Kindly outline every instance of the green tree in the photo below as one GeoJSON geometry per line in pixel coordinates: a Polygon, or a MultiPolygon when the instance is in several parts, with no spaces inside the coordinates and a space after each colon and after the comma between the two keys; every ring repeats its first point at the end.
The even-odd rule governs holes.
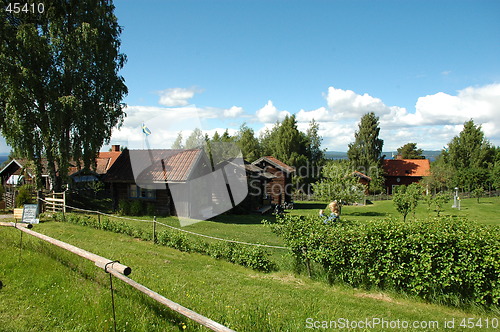
{"type": "Polygon", "coordinates": [[[364,187],[359,182],[357,177],[353,176],[353,173],[348,163],[341,161],[333,161],[327,163],[322,169],[322,180],[312,184],[312,186],[315,195],[318,199],[332,201],[334,200],[348,202],[356,202],[362,199],[364,195],[364,187]]]}
{"type": "Polygon", "coordinates": [[[495,152],[494,164],[490,171],[490,180],[489,180],[492,185],[492,187],[496,189],[500,189],[500,147],[496,147],[495,150],[494,148],[495,152]]]}
{"type": "Polygon", "coordinates": [[[312,119],[306,132],[307,144],[307,153],[310,163],[320,165],[324,162],[325,150],[321,148],[322,138],[319,134],[319,124],[313,119],[312,119]]]}
{"type": "Polygon", "coordinates": [[[183,149],[184,147],[182,143],[183,138],[182,135],[182,131],[180,131],[177,136],[176,140],[174,142],[171,147],[173,149],[183,149]]]}
{"type": "Polygon", "coordinates": [[[253,129],[249,128],[244,122],[240,127],[236,139],[236,143],[241,150],[244,158],[251,163],[261,157],[261,152],[260,145],[258,140],[255,136],[253,129]]]}
{"type": "Polygon", "coordinates": [[[422,198],[422,187],[418,184],[414,183],[407,186],[402,185],[396,187],[393,196],[393,202],[395,206],[397,211],[403,215],[404,220],[405,222],[408,214],[415,211],[418,205],[418,201],[422,198]]]}
{"type": "Polygon", "coordinates": [[[450,199],[450,195],[444,192],[440,192],[432,196],[430,205],[432,206],[437,213],[438,218],[440,216],[440,212],[442,212],[444,206],[450,199]]]}
{"type": "Polygon", "coordinates": [[[399,148],[397,150],[398,155],[401,155],[403,159],[424,159],[426,158],[422,155],[423,151],[422,149],[417,149],[417,143],[406,143],[406,144],[399,148]]]}
{"type": "Polygon", "coordinates": [[[476,187],[471,193],[473,198],[474,196],[477,200],[477,203],[480,203],[480,199],[484,194],[484,189],[480,187],[476,187]]]}
{"type": "Polygon", "coordinates": [[[186,139],[185,146],[186,149],[192,149],[199,148],[204,146],[206,141],[202,131],[198,128],[195,128],[188,138],[186,139]]]}
{"type": "Polygon", "coordinates": [[[297,129],[297,123],[295,115],[287,116],[282,122],[277,122],[271,130],[267,130],[261,138],[261,146],[265,155],[271,155],[289,165],[294,166],[297,168],[306,164],[308,159],[307,154],[307,148],[308,141],[306,135],[297,129]]]}
{"type": "Polygon", "coordinates": [[[455,171],[453,169],[448,163],[446,163],[444,155],[447,151],[442,151],[442,153],[437,157],[435,161],[431,162],[430,175],[425,177],[421,181],[421,183],[432,192],[435,193],[443,190],[452,186],[452,180],[455,171]]]}
{"type": "Polygon", "coordinates": [[[364,115],[361,119],[358,129],[355,134],[355,140],[348,145],[348,151],[347,153],[350,164],[352,168],[371,177],[372,179],[370,185],[371,191],[378,191],[382,190],[383,181],[383,174],[382,165],[384,157],[382,154],[383,140],[379,138],[380,129],[379,126],[379,118],[372,112],[364,115]]]}
{"type": "Polygon", "coordinates": [[[464,123],[464,127],[458,136],[454,137],[448,145],[449,150],[447,154],[447,162],[456,170],[471,168],[488,168],[493,161],[494,155],[494,149],[485,137],[480,125],[475,125],[473,120],[470,120],[464,123]]]}
{"type": "MultiPolygon", "coordinates": [[[[113,128],[121,125],[125,115],[121,101],[127,92],[124,80],[118,73],[126,61],[125,55],[119,52],[121,29],[114,14],[113,1],[93,0],[82,1],[67,0],[45,3],[44,14],[24,12],[17,13],[1,10],[0,15],[0,75],[2,83],[0,87],[0,124],[2,133],[8,144],[34,162],[36,178],[40,180],[42,171],[42,158],[46,157],[48,173],[57,190],[66,179],[70,160],[89,168],[95,165],[95,158],[103,144],[108,144],[113,128]]],[[[36,185],[41,188],[41,180],[36,185]]]]}

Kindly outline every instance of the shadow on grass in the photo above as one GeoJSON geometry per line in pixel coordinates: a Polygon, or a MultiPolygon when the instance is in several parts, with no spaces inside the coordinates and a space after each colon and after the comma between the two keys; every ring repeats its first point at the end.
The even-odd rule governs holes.
{"type": "Polygon", "coordinates": [[[295,203],[294,205],[294,209],[312,210],[312,209],[316,210],[325,209],[325,207],[328,205],[324,203],[295,203]]]}
{"type": "Polygon", "coordinates": [[[261,224],[262,220],[265,219],[269,221],[274,222],[276,217],[270,213],[262,215],[263,214],[242,214],[240,215],[236,214],[220,215],[209,220],[211,221],[218,222],[228,224],[261,224]]]}
{"type": "Polygon", "coordinates": [[[387,216],[387,213],[381,212],[375,212],[371,211],[369,212],[357,212],[345,213],[345,215],[354,216],[387,216]]]}

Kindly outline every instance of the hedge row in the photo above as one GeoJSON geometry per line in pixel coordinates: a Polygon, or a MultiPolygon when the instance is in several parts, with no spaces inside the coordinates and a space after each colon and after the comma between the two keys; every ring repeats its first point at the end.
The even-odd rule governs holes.
{"type": "MultiPolygon", "coordinates": [[[[224,259],[230,262],[264,272],[269,272],[275,269],[276,265],[269,259],[270,254],[258,247],[252,247],[230,242],[223,242],[209,243],[199,239],[193,239],[178,231],[172,230],[164,230],[157,233],[157,243],[166,246],[186,252],[195,252],[207,255],[219,259],[224,259]]],[[[147,231],[118,220],[112,221],[107,217],[101,217],[100,221],[94,216],[66,213],[65,217],[61,214],[54,215],[56,221],[70,223],[80,225],[127,235],[145,240],[152,240],[153,236],[152,232],[147,231]]]]}
{"type": "Polygon", "coordinates": [[[457,298],[461,302],[474,302],[487,305],[500,305],[500,227],[481,226],[463,219],[449,217],[408,223],[391,219],[359,223],[340,222],[325,225],[319,217],[282,216],[277,218],[277,222],[271,225],[273,231],[284,238],[286,245],[290,246],[295,257],[303,262],[313,261],[322,265],[332,279],[342,281],[357,286],[388,288],[415,294],[429,300],[438,300],[451,304],[456,302],[457,298]]]}

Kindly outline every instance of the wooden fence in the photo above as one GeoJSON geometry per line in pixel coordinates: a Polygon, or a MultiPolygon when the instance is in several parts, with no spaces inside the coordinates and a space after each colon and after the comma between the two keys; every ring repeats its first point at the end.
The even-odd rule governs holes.
{"type": "Polygon", "coordinates": [[[7,223],[1,222],[0,226],[11,226],[40,239],[50,243],[91,261],[98,267],[148,296],[158,302],[188,318],[214,331],[227,332],[235,332],[227,327],[178,304],[127,277],[132,272],[131,268],[120,263],[106,258],[64,242],[33,231],[29,229],[31,225],[25,224],[7,223]]]}
{"type": "Polygon", "coordinates": [[[61,212],[66,213],[66,192],[61,192],[63,193],[54,193],[48,194],[48,196],[44,198],[45,203],[45,207],[44,210],[46,211],[57,212],[61,212]]]}

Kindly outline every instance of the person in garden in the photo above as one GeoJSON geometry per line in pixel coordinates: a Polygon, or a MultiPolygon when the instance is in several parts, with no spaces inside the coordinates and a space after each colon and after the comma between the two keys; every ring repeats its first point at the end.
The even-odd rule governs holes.
{"type": "Polygon", "coordinates": [[[340,216],[340,209],[339,204],[336,200],[331,202],[328,206],[328,208],[331,212],[329,216],[325,215],[323,210],[320,210],[319,213],[320,217],[324,217],[324,223],[326,224],[331,221],[335,221],[339,220],[340,216]]]}

